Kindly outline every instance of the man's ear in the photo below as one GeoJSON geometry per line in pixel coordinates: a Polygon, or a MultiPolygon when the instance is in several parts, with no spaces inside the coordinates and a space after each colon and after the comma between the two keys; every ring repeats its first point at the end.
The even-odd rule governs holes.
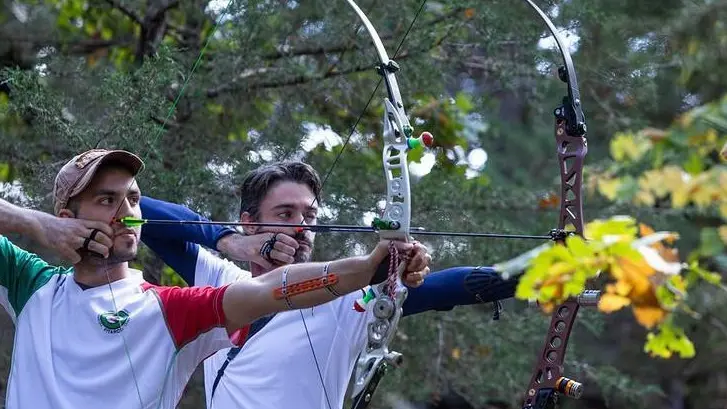
{"type": "Polygon", "coordinates": [[[65,218],[76,218],[75,214],[70,210],[68,209],[63,209],[59,211],[58,217],[65,218]]]}
{"type": "MultiPolygon", "coordinates": [[[[256,221],[249,212],[243,212],[240,216],[240,221],[243,223],[249,223],[256,222],[256,221]]],[[[258,233],[259,227],[257,226],[242,226],[243,231],[248,235],[253,235],[258,233]]]]}

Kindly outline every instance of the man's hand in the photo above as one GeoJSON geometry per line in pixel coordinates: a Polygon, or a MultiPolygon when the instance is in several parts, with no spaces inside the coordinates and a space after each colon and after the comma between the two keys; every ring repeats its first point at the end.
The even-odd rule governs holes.
{"type": "Polygon", "coordinates": [[[112,227],[108,224],[103,222],[61,217],[51,217],[40,223],[40,233],[38,239],[43,246],[50,249],[66,260],[74,264],[80,262],[82,257],[78,250],[83,249],[97,253],[107,259],[113,243],[112,238],[114,234],[112,227]],[[88,245],[84,246],[88,239],[88,245]]]}
{"type": "MultiPolygon", "coordinates": [[[[431,261],[431,257],[428,253],[426,248],[418,242],[411,242],[393,241],[400,253],[409,259],[406,263],[406,268],[402,276],[402,280],[406,286],[415,287],[422,285],[425,278],[430,272],[429,264],[431,261]]],[[[369,260],[373,270],[376,270],[389,254],[389,240],[381,240],[369,256],[369,260]]]]}
{"type": "Polygon", "coordinates": [[[237,261],[242,261],[255,263],[264,269],[269,270],[279,266],[293,263],[295,253],[299,246],[298,241],[294,238],[283,233],[266,232],[253,235],[231,234],[224,237],[217,242],[217,249],[230,258],[237,261]],[[261,250],[266,243],[273,238],[275,236],[275,242],[267,258],[261,254],[261,250]]]}

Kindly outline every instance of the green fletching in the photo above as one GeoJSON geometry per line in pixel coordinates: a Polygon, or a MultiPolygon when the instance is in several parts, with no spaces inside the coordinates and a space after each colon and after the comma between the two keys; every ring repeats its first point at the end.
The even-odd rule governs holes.
{"type": "Polygon", "coordinates": [[[139,227],[146,223],[146,219],[140,219],[128,216],[118,219],[119,222],[123,224],[127,227],[139,227]]]}

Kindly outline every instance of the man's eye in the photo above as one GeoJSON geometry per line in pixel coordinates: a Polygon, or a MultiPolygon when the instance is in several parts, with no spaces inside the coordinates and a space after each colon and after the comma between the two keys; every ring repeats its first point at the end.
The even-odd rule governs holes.
{"type": "Polygon", "coordinates": [[[131,204],[134,205],[138,204],[140,202],[140,198],[138,197],[131,197],[128,199],[131,204]]]}
{"type": "Polygon", "coordinates": [[[111,197],[105,197],[101,199],[101,204],[108,205],[113,203],[113,198],[111,197]]]}
{"type": "Polygon", "coordinates": [[[286,220],[290,218],[291,217],[291,213],[289,212],[281,212],[283,213],[279,213],[278,216],[279,217],[282,219],[286,219],[286,220]]]}

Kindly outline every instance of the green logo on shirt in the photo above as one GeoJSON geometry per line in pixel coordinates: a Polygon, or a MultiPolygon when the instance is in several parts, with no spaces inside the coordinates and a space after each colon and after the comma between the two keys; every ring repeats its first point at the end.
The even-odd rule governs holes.
{"type": "Polygon", "coordinates": [[[122,331],[124,327],[129,321],[129,313],[125,310],[121,310],[117,312],[107,312],[99,315],[98,318],[99,322],[105,331],[109,333],[117,333],[122,331]]]}

